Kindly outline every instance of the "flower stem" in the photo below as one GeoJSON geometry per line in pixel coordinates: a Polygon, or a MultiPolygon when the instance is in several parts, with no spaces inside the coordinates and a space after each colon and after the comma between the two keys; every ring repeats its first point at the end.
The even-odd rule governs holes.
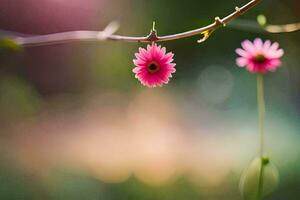
{"type": "Polygon", "coordinates": [[[156,26],[156,22],[154,20],[152,26],[152,31],[156,31],[155,26],[156,26]]]}
{"type": "Polygon", "coordinates": [[[259,125],[260,145],[260,155],[261,165],[259,177],[258,187],[257,200],[263,200],[263,195],[264,177],[264,166],[265,164],[264,159],[265,161],[264,154],[264,136],[265,116],[265,108],[264,89],[264,75],[262,74],[258,74],[257,77],[257,99],[258,105],[259,121],[259,125]]]}

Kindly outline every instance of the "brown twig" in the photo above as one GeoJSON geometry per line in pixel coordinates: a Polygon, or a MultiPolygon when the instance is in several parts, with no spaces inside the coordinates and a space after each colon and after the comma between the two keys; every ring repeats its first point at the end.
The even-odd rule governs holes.
{"type": "Polygon", "coordinates": [[[151,31],[151,32],[148,36],[140,37],[135,37],[118,35],[114,35],[118,28],[118,26],[116,23],[112,23],[107,26],[104,31],[76,31],[57,33],[44,35],[40,35],[25,37],[17,37],[13,38],[16,42],[18,44],[25,47],[30,46],[36,46],[53,44],[64,43],[74,41],[100,41],[107,40],[129,42],[157,42],[175,40],[203,34],[205,38],[199,41],[201,42],[206,40],[210,34],[212,32],[218,28],[223,26],[227,24],[236,18],[245,13],[252,8],[258,4],[263,0],[252,0],[240,8],[236,7],[234,12],[221,19],[218,17],[216,17],[214,22],[204,27],[181,33],[170,35],[162,36],[158,36],[156,32],[151,31]]]}
{"type": "Polygon", "coordinates": [[[267,32],[272,33],[284,33],[295,32],[300,30],[300,23],[292,23],[292,24],[276,25],[266,25],[264,28],[267,32]]]}

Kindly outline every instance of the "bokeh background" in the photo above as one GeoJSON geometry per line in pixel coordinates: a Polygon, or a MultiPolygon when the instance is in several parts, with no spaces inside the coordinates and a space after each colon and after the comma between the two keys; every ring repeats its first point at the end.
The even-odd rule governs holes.
{"type": "MultiPolygon", "coordinates": [[[[267,74],[265,80],[267,110],[266,133],[266,148],[269,156],[280,172],[280,185],[270,200],[295,200],[300,198],[300,92],[300,33],[267,34],[228,25],[214,33],[209,40],[201,44],[196,43],[197,37],[161,43],[170,51],[174,52],[177,65],[177,72],[169,84],[161,88],[149,89],[142,86],[134,77],[132,60],[137,48],[145,44],[113,42],[90,43],[72,43],[38,47],[30,47],[17,51],[1,50],[0,55],[0,200],[11,200],[175,200],[195,199],[216,200],[241,200],[238,188],[239,179],[243,171],[258,154],[258,124],[256,104],[256,77],[235,65],[235,50],[243,40],[259,37],[279,42],[285,53],[282,67],[275,73],[267,74]]],[[[86,0],[0,0],[0,29],[27,34],[43,34],[75,30],[102,30],[110,21],[117,20],[122,25],[118,33],[133,36],[143,36],[148,34],[154,20],[160,35],[170,34],[192,29],[211,23],[215,16],[224,16],[233,11],[235,6],[245,4],[246,0],[86,0]]],[[[244,15],[239,19],[255,21],[258,14],[265,14],[273,25],[300,21],[300,2],[296,0],[264,0],[262,4],[244,15]]]]}

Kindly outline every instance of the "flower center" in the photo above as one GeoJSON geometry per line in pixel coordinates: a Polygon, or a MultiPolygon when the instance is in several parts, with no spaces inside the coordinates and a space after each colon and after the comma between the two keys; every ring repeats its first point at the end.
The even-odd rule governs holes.
{"type": "Polygon", "coordinates": [[[155,62],[151,62],[148,66],[148,72],[153,73],[157,72],[160,68],[158,64],[155,62]]]}
{"type": "Polygon", "coordinates": [[[264,63],[266,61],[266,57],[264,55],[260,54],[259,54],[254,57],[256,58],[254,58],[257,63],[264,63]]]}

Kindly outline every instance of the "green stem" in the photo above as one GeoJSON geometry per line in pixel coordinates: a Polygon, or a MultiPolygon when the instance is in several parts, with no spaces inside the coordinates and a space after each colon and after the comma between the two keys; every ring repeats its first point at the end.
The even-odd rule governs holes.
{"type": "Polygon", "coordinates": [[[258,187],[257,200],[263,200],[263,196],[264,174],[264,136],[265,116],[265,108],[264,89],[264,78],[263,74],[258,74],[257,77],[257,100],[258,104],[259,120],[259,124],[260,144],[260,154],[261,166],[260,170],[258,187]]]}
{"type": "Polygon", "coordinates": [[[152,31],[156,31],[155,26],[156,26],[156,22],[154,20],[152,26],[152,31]]]}

